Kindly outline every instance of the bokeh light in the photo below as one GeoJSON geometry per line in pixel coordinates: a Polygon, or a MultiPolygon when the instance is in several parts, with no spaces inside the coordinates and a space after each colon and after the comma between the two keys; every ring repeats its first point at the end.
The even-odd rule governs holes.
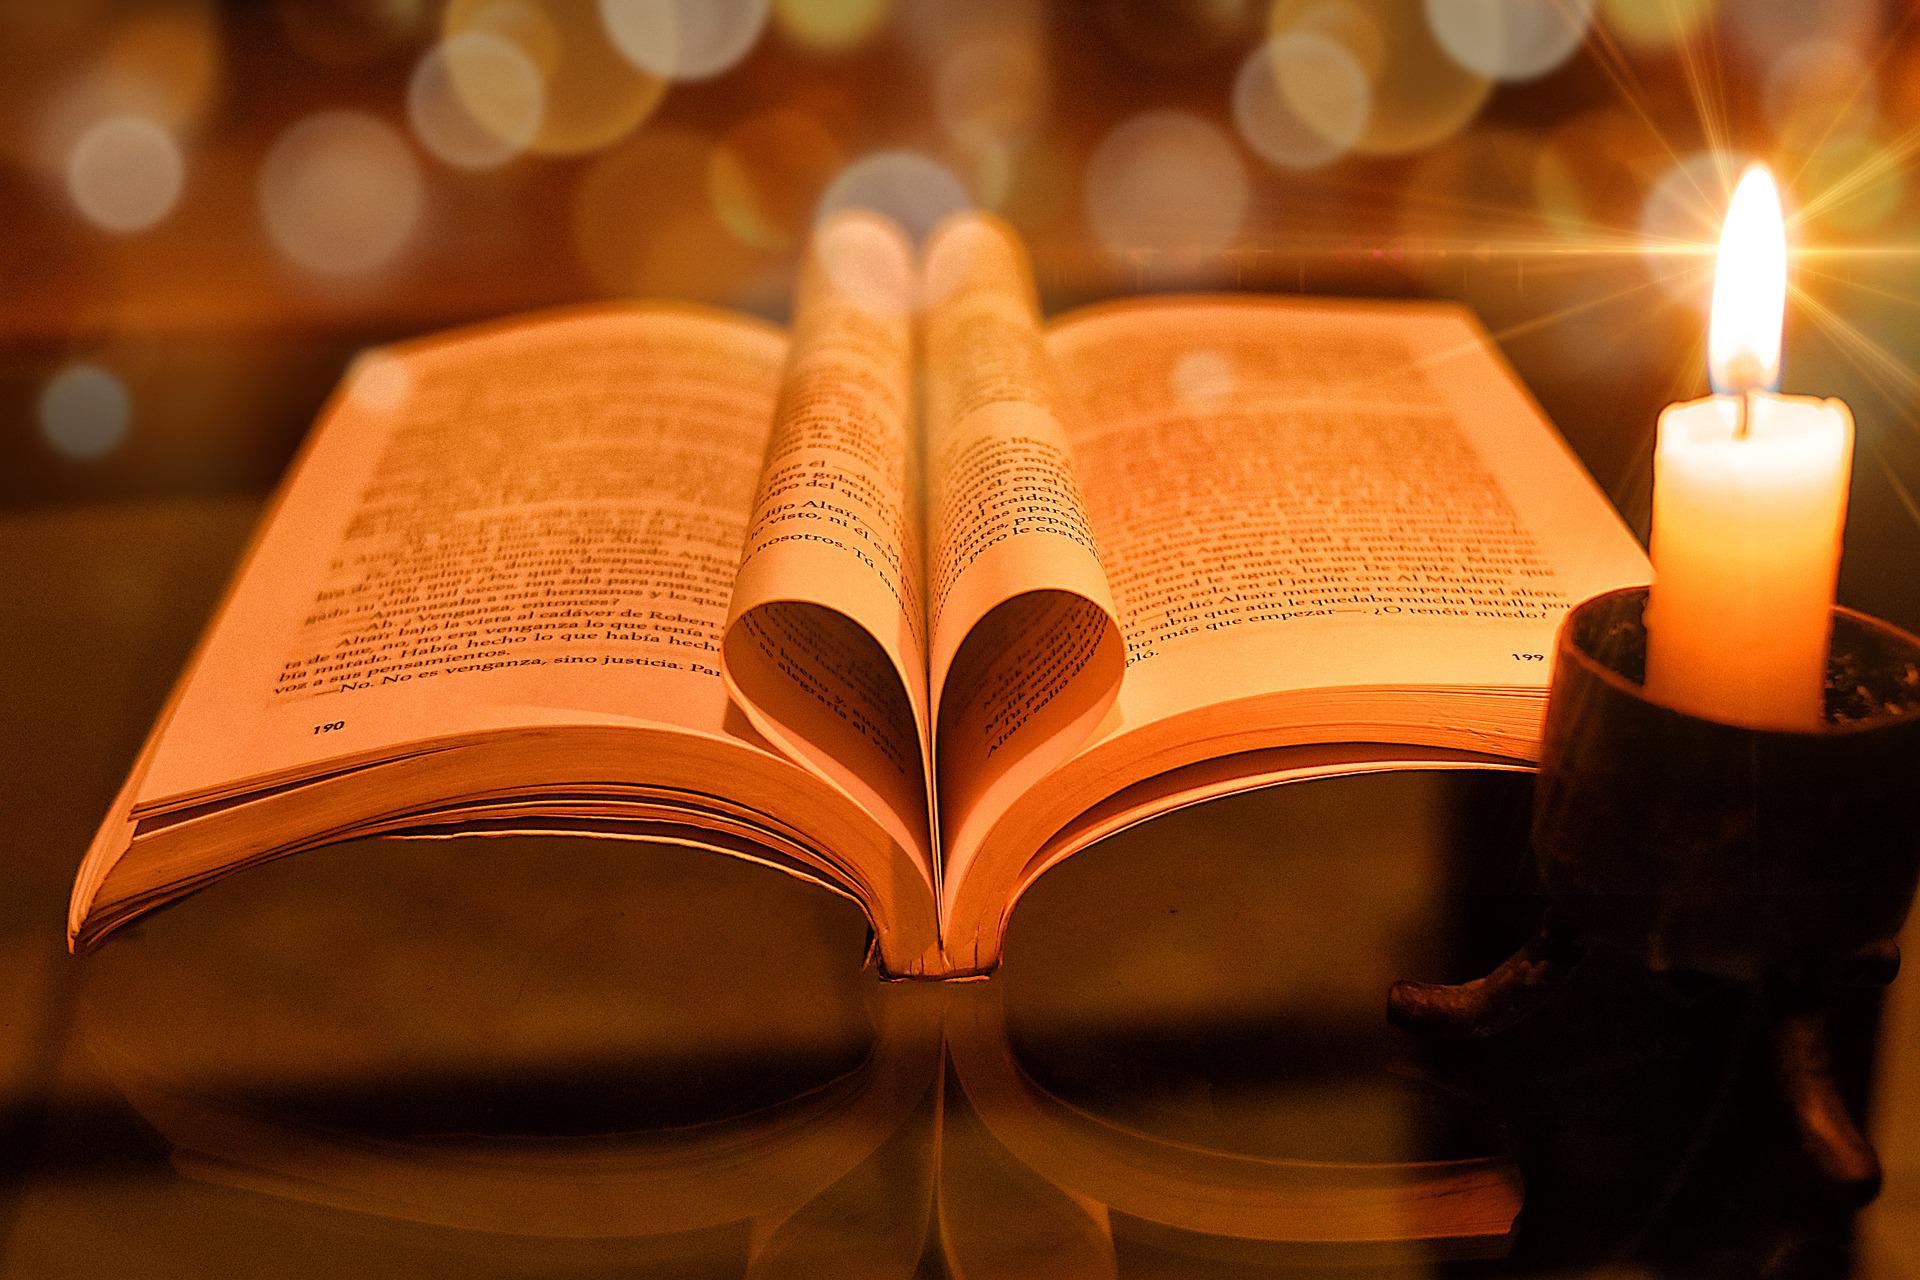
{"type": "MultiPolygon", "coordinates": [[[[1051,302],[1178,285],[1372,292],[1403,287],[1463,298],[1500,323],[1623,289],[1697,297],[1736,157],[1673,159],[1737,142],[1766,157],[1800,197],[1806,288],[1902,291],[1914,150],[1907,124],[1920,108],[1920,29],[1887,0],[1122,0],[1095,6],[1048,0],[338,0],[232,9],[213,0],[73,0],[0,50],[0,151],[29,230],[53,248],[30,264],[32,298],[52,324],[253,324],[283,308],[298,323],[315,309],[371,333],[435,327],[599,293],[673,294],[776,313],[788,302],[796,253],[833,210],[872,207],[920,235],[956,209],[993,209],[1024,236],[1051,302]],[[478,181],[441,170],[503,171],[478,181]]],[[[144,430],[171,403],[140,384],[144,430]]]]}
{"type": "Polygon", "coordinates": [[[1799,177],[1806,190],[1822,196],[1816,214],[1820,228],[1850,233],[1868,232],[1885,224],[1899,210],[1906,191],[1904,168],[1891,146],[1873,137],[1855,134],[1830,139],[1810,156],[1799,177]]]}
{"type": "Polygon", "coordinates": [[[1716,0],[1601,0],[1597,17],[1610,33],[1633,45],[1653,49],[1665,48],[1694,37],[1712,16],[1716,0]]]}
{"type": "Polygon", "coordinates": [[[1484,76],[1511,81],[1534,79],[1559,66],[1580,46],[1593,16],[1594,0],[1425,0],[1426,16],[1441,47],[1463,67],[1484,76]]]}
{"type": "Polygon", "coordinates": [[[1730,35],[1735,49],[1765,66],[1793,48],[1819,39],[1844,44],[1863,50],[1870,48],[1880,33],[1882,14],[1878,0],[1729,0],[1720,6],[1721,28],[1730,35]]]}
{"type": "Polygon", "coordinates": [[[361,352],[348,367],[345,384],[349,398],[355,406],[368,412],[381,415],[392,415],[403,409],[412,392],[413,378],[405,360],[389,352],[377,348],[361,352]]]}
{"type": "Polygon", "coordinates": [[[737,305],[760,288],[763,275],[783,293],[791,275],[771,276],[772,258],[745,242],[721,219],[708,194],[714,147],[708,136],[687,127],[655,125],[598,157],[582,179],[573,197],[572,226],[576,255],[598,289],[615,296],[663,296],[737,305]]]}
{"type": "Polygon", "coordinates": [[[770,0],[599,0],[602,17],[614,45],[629,61],[646,72],[671,80],[706,80],[731,69],[754,47],[768,23],[770,0]]]}
{"type": "Polygon", "coordinates": [[[43,387],[38,403],[38,420],[42,436],[53,449],[69,457],[84,460],[98,459],[113,451],[127,435],[131,420],[131,400],[126,388],[118,376],[94,363],[72,363],[52,377],[43,387]]]}
{"type": "Polygon", "coordinates": [[[1642,210],[1643,259],[1649,272],[1671,296],[1699,305],[1704,316],[1711,294],[1711,265],[1725,211],[1737,176],[1749,162],[1748,156],[1718,151],[1702,151],[1683,156],[1666,170],[1649,192],[1642,210]]]}
{"type": "Polygon", "coordinates": [[[1088,222],[1102,247],[1116,256],[1165,251],[1205,256],[1223,251],[1241,229],[1249,198],[1248,179],[1242,162],[1231,141],[1216,126],[1195,115],[1172,111],[1153,111],[1137,115],[1117,126],[1098,144],[1087,165],[1085,189],[1088,222]]]}
{"type": "Polygon", "coordinates": [[[913,0],[900,6],[897,13],[898,27],[918,53],[931,64],[940,64],[955,50],[978,40],[1007,39],[1034,44],[1045,52],[1045,27],[1040,0],[967,0],[963,3],[944,3],[913,0]]]}
{"type": "Polygon", "coordinates": [[[683,127],[656,125],[600,155],[582,177],[573,199],[573,231],[576,254],[597,287],[611,294],[647,293],[649,238],[652,230],[684,217],[703,204],[712,147],[705,135],[683,127]]]}
{"type": "Polygon", "coordinates": [[[1533,159],[1533,198],[1548,229],[1572,247],[1604,240],[1613,248],[1633,235],[1630,227],[1609,227],[1623,208],[1637,219],[1642,194],[1634,177],[1644,158],[1643,129],[1627,110],[1609,105],[1586,113],[1555,128],[1542,139],[1533,159]]]}
{"type": "Polygon", "coordinates": [[[917,282],[913,247],[900,227],[891,220],[865,209],[842,210],[823,219],[811,248],[821,269],[851,300],[873,314],[898,315],[914,307],[917,282]]]}
{"type": "Polygon", "coordinates": [[[73,148],[66,167],[67,189],[75,204],[90,221],[105,230],[125,234],[146,230],[164,219],[177,205],[185,179],[185,162],[178,142],[154,121],[140,116],[118,116],[102,120],[87,129],[73,148]]]}
{"type": "Polygon", "coordinates": [[[1279,166],[1304,169],[1326,166],[1351,150],[1365,132],[1370,110],[1371,87],[1365,71],[1345,46],[1316,31],[1293,31],[1257,46],[1236,77],[1232,97],[1234,119],[1243,139],[1259,154],[1279,166]]]}
{"type": "Polygon", "coordinates": [[[935,80],[935,105],[940,122],[949,135],[964,146],[990,146],[1026,136],[1044,122],[1048,110],[1050,90],[1048,70],[1042,53],[1032,40],[1002,35],[987,35],[961,43],[940,63],[935,80]]]}
{"type": "Polygon", "coordinates": [[[891,7],[890,0],[773,0],[773,19],[783,36],[792,42],[817,52],[831,53],[853,48],[871,38],[885,22],[891,7]]]}
{"type": "Polygon", "coordinates": [[[1815,40],[1789,48],[1775,60],[1766,75],[1764,105],[1783,148],[1792,151],[1812,151],[1831,138],[1870,132],[1877,124],[1879,95],[1870,64],[1851,45],[1831,40],[1815,40]]]}
{"type": "Polygon", "coordinates": [[[810,114],[787,108],[775,108],[749,115],[727,130],[712,152],[707,171],[707,190],[719,219],[743,242],[761,250],[790,250],[802,242],[824,189],[844,163],[845,156],[836,138],[810,114]]]}
{"type": "MultiPolygon", "coordinates": [[[[6,46],[17,38],[13,28],[0,41],[0,151],[10,151],[28,164],[65,177],[81,138],[109,120],[128,117],[151,122],[180,143],[206,121],[224,83],[219,26],[206,0],[171,0],[107,25],[82,47],[78,72],[32,55],[32,44],[6,46]],[[31,111],[32,127],[17,134],[4,129],[10,99],[31,111]]],[[[33,23],[18,22],[17,29],[30,33],[33,23]]]]}
{"type": "Polygon", "coordinates": [[[171,130],[180,131],[203,121],[219,90],[222,69],[219,25],[210,3],[173,1],[128,18],[114,28],[91,71],[91,78],[130,111],[149,117],[171,130]]]}
{"type": "Polygon", "coordinates": [[[1169,372],[1170,389],[1176,402],[1194,414],[1206,414],[1224,406],[1232,396],[1238,385],[1237,373],[1230,359],[1217,351],[1197,349],[1184,353],[1173,364],[1169,372]]]}
{"type": "Polygon", "coordinates": [[[1577,154],[1550,142],[1539,148],[1533,160],[1533,187],[1535,200],[1544,219],[1555,233],[1571,238],[1579,235],[1589,226],[1595,210],[1583,186],[1581,162],[1577,154]]]}
{"type": "Polygon", "coordinates": [[[1354,144],[1354,151],[1375,154],[1396,154],[1423,150],[1454,134],[1478,112],[1491,92],[1493,78],[1463,66],[1440,47],[1427,21],[1423,0],[1275,0],[1270,14],[1270,35],[1279,39],[1295,33],[1313,33],[1338,42],[1369,76],[1370,104],[1366,128],[1354,144]]]}
{"type": "Polygon", "coordinates": [[[482,169],[498,167],[527,149],[538,135],[544,112],[544,86],[538,69],[518,46],[487,31],[469,31],[436,43],[418,63],[409,84],[407,103],[409,123],[420,142],[442,161],[459,168],[482,169]]]}
{"type": "Polygon", "coordinates": [[[866,209],[885,215],[918,239],[942,219],[974,204],[966,189],[950,170],[928,156],[908,150],[887,150],[866,155],[845,168],[828,187],[819,204],[816,217],[823,219],[844,209],[866,209]]]}
{"type": "MultiPolygon", "coordinates": [[[[1492,331],[1538,349],[1555,367],[1594,372],[1628,356],[1619,349],[1669,321],[1663,296],[1637,269],[1638,237],[1632,226],[1642,191],[1627,165],[1645,155],[1646,141],[1630,116],[1605,109],[1568,122],[1550,135],[1536,129],[1479,125],[1419,158],[1400,184],[1398,232],[1387,240],[1388,255],[1403,255],[1396,265],[1437,294],[1469,303],[1492,331]]],[[[1660,271],[1684,271],[1700,259],[1676,256],[1656,260],[1660,271]]]]}
{"type": "MultiPolygon", "coordinates": [[[[630,134],[657,106],[669,86],[665,76],[636,67],[611,41],[595,0],[542,0],[537,6],[527,0],[450,0],[442,19],[442,35],[449,42],[465,34],[482,33],[510,43],[540,75],[543,97],[540,124],[527,149],[546,154],[576,154],[599,150],[630,134]]],[[[489,63],[452,59],[446,64],[456,89],[474,118],[486,121],[497,90],[489,81],[489,63]]]]}
{"type": "Polygon", "coordinates": [[[395,129],[374,116],[348,111],[326,111],[300,119],[277,138],[262,167],[258,187],[261,215],[274,244],[296,264],[326,277],[365,273],[389,263],[413,234],[421,215],[425,190],[416,157],[395,129]]]}

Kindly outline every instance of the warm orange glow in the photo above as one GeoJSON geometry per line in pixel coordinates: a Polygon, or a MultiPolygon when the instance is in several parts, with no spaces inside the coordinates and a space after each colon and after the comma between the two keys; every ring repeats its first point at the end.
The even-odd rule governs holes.
{"type": "Polygon", "coordinates": [[[1756,164],[1743,174],[1729,206],[1720,242],[1716,266],[1709,337],[1709,373],[1715,391],[1735,395],[1776,389],[1779,379],[1781,342],[1786,286],[1786,239],[1779,195],[1770,171],[1756,164]]]}

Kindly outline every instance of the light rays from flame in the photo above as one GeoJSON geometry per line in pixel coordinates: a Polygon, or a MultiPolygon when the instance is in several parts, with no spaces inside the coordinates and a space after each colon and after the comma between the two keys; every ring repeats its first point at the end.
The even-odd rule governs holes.
{"type": "MultiPolygon", "coordinates": [[[[1596,219],[1556,226],[1527,206],[1421,188],[1352,180],[1333,173],[1312,177],[1312,185],[1351,196],[1395,196],[1410,210],[1455,222],[1455,234],[1423,236],[1394,250],[1405,258],[1460,256],[1483,262],[1517,260],[1542,275],[1593,272],[1596,283],[1613,277],[1623,256],[1651,265],[1654,277],[1618,287],[1606,286],[1571,304],[1547,306],[1494,332],[1503,341],[1569,324],[1585,315],[1659,303],[1660,261],[1672,262],[1664,283],[1706,296],[1721,220],[1749,154],[1741,152],[1731,120],[1717,24],[1708,22],[1678,38],[1673,49],[1693,118],[1664,127],[1641,77],[1605,23],[1595,22],[1587,37],[1587,52],[1649,144],[1683,177],[1700,216],[1697,237],[1610,225],[1596,219]],[[1714,160],[1704,172],[1683,163],[1694,147],[1714,160]]],[[[1920,311],[1920,283],[1905,280],[1901,266],[1920,257],[1920,240],[1901,237],[1822,239],[1829,216],[1884,182],[1897,181],[1920,169],[1920,123],[1901,130],[1872,147],[1856,162],[1811,182],[1821,150],[1833,143],[1867,86],[1864,80],[1831,106],[1831,116],[1810,130],[1811,145],[1780,158],[1781,185],[1792,197],[1787,220],[1797,281],[1789,285],[1790,304],[1858,379],[1894,412],[1875,416],[1899,434],[1863,430],[1860,445],[1918,529],[1920,501],[1888,450],[1902,441],[1920,444],[1920,413],[1905,406],[1920,404],[1920,372],[1911,356],[1888,347],[1818,294],[1844,289],[1903,309],[1920,311]],[[1842,269],[1856,265],[1873,269],[1872,280],[1855,279],[1842,269]]],[[[1880,75],[1920,17],[1920,6],[1913,6],[1862,56],[1871,80],[1880,75]]],[[[1288,237],[1285,253],[1306,259],[1352,252],[1351,241],[1308,234],[1288,237]]],[[[1673,399],[1698,384],[1704,329],[1699,343],[1674,354],[1673,399]]]]}

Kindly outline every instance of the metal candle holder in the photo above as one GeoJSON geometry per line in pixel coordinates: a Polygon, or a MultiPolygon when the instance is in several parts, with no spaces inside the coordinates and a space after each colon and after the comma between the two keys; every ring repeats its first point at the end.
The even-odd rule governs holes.
{"type": "Polygon", "coordinates": [[[1657,971],[1683,971],[1755,985],[1767,996],[1775,1072],[1816,1172],[1862,1201],[1879,1189],[1878,1157],[1844,1106],[1832,1073],[1825,1011],[1838,988],[1891,982],[1899,964],[1896,936],[1908,914],[1920,869],[1920,638],[1846,608],[1834,610],[1823,723],[1804,732],[1747,729],[1674,710],[1648,699],[1642,688],[1646,656],[1645,587],[1597,595],[1570,612],[1558,636],[1532,820],[1532,871],[1545,905],[1535,936],[1489,975],[1460,985],[1397,982],[1389,994],[1389,1017],[1410,1029],[1460,1036],[1488,1036],[1518,1022],[1540,1004],[1583,953],[1601,948],[1657,971]]]}

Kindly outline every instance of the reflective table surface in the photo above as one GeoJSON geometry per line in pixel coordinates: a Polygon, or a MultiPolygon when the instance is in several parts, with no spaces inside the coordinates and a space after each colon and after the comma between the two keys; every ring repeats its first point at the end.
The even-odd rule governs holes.
{"type": "Polygon", "coordinates": [[[79,960],[62,951],[64,897],[81,849],[246,537],[254,502],[204,499],[85,505],[3,514],[5,572],[22,600],[3,682],[11,838],[0,912],[0,1275],[1220,1276],[1224,1275],[1920,1275],[1920,981],[1840,1009],[1840,1073],[1878,1138],[1889,1174],[1881,1200],[1857,1220],[1822,1192],[1793,1148],[1747,993],[1590,964],[1521,1027],[1479,1043],[1429,1044],[1387,1025],[1384,992],[1395,977],[1468,978],[1526,936],[1525,776],[1412,774],[1322,781],[1216,802],[1124,835],[1049,872],[1017,911],[1004,971],[984,983],[882,984],[864,969],[866,925],[853,905],[765,868],[678,848],[556,839],[371,842],[311,852],[234,876],[79,960]]]}

